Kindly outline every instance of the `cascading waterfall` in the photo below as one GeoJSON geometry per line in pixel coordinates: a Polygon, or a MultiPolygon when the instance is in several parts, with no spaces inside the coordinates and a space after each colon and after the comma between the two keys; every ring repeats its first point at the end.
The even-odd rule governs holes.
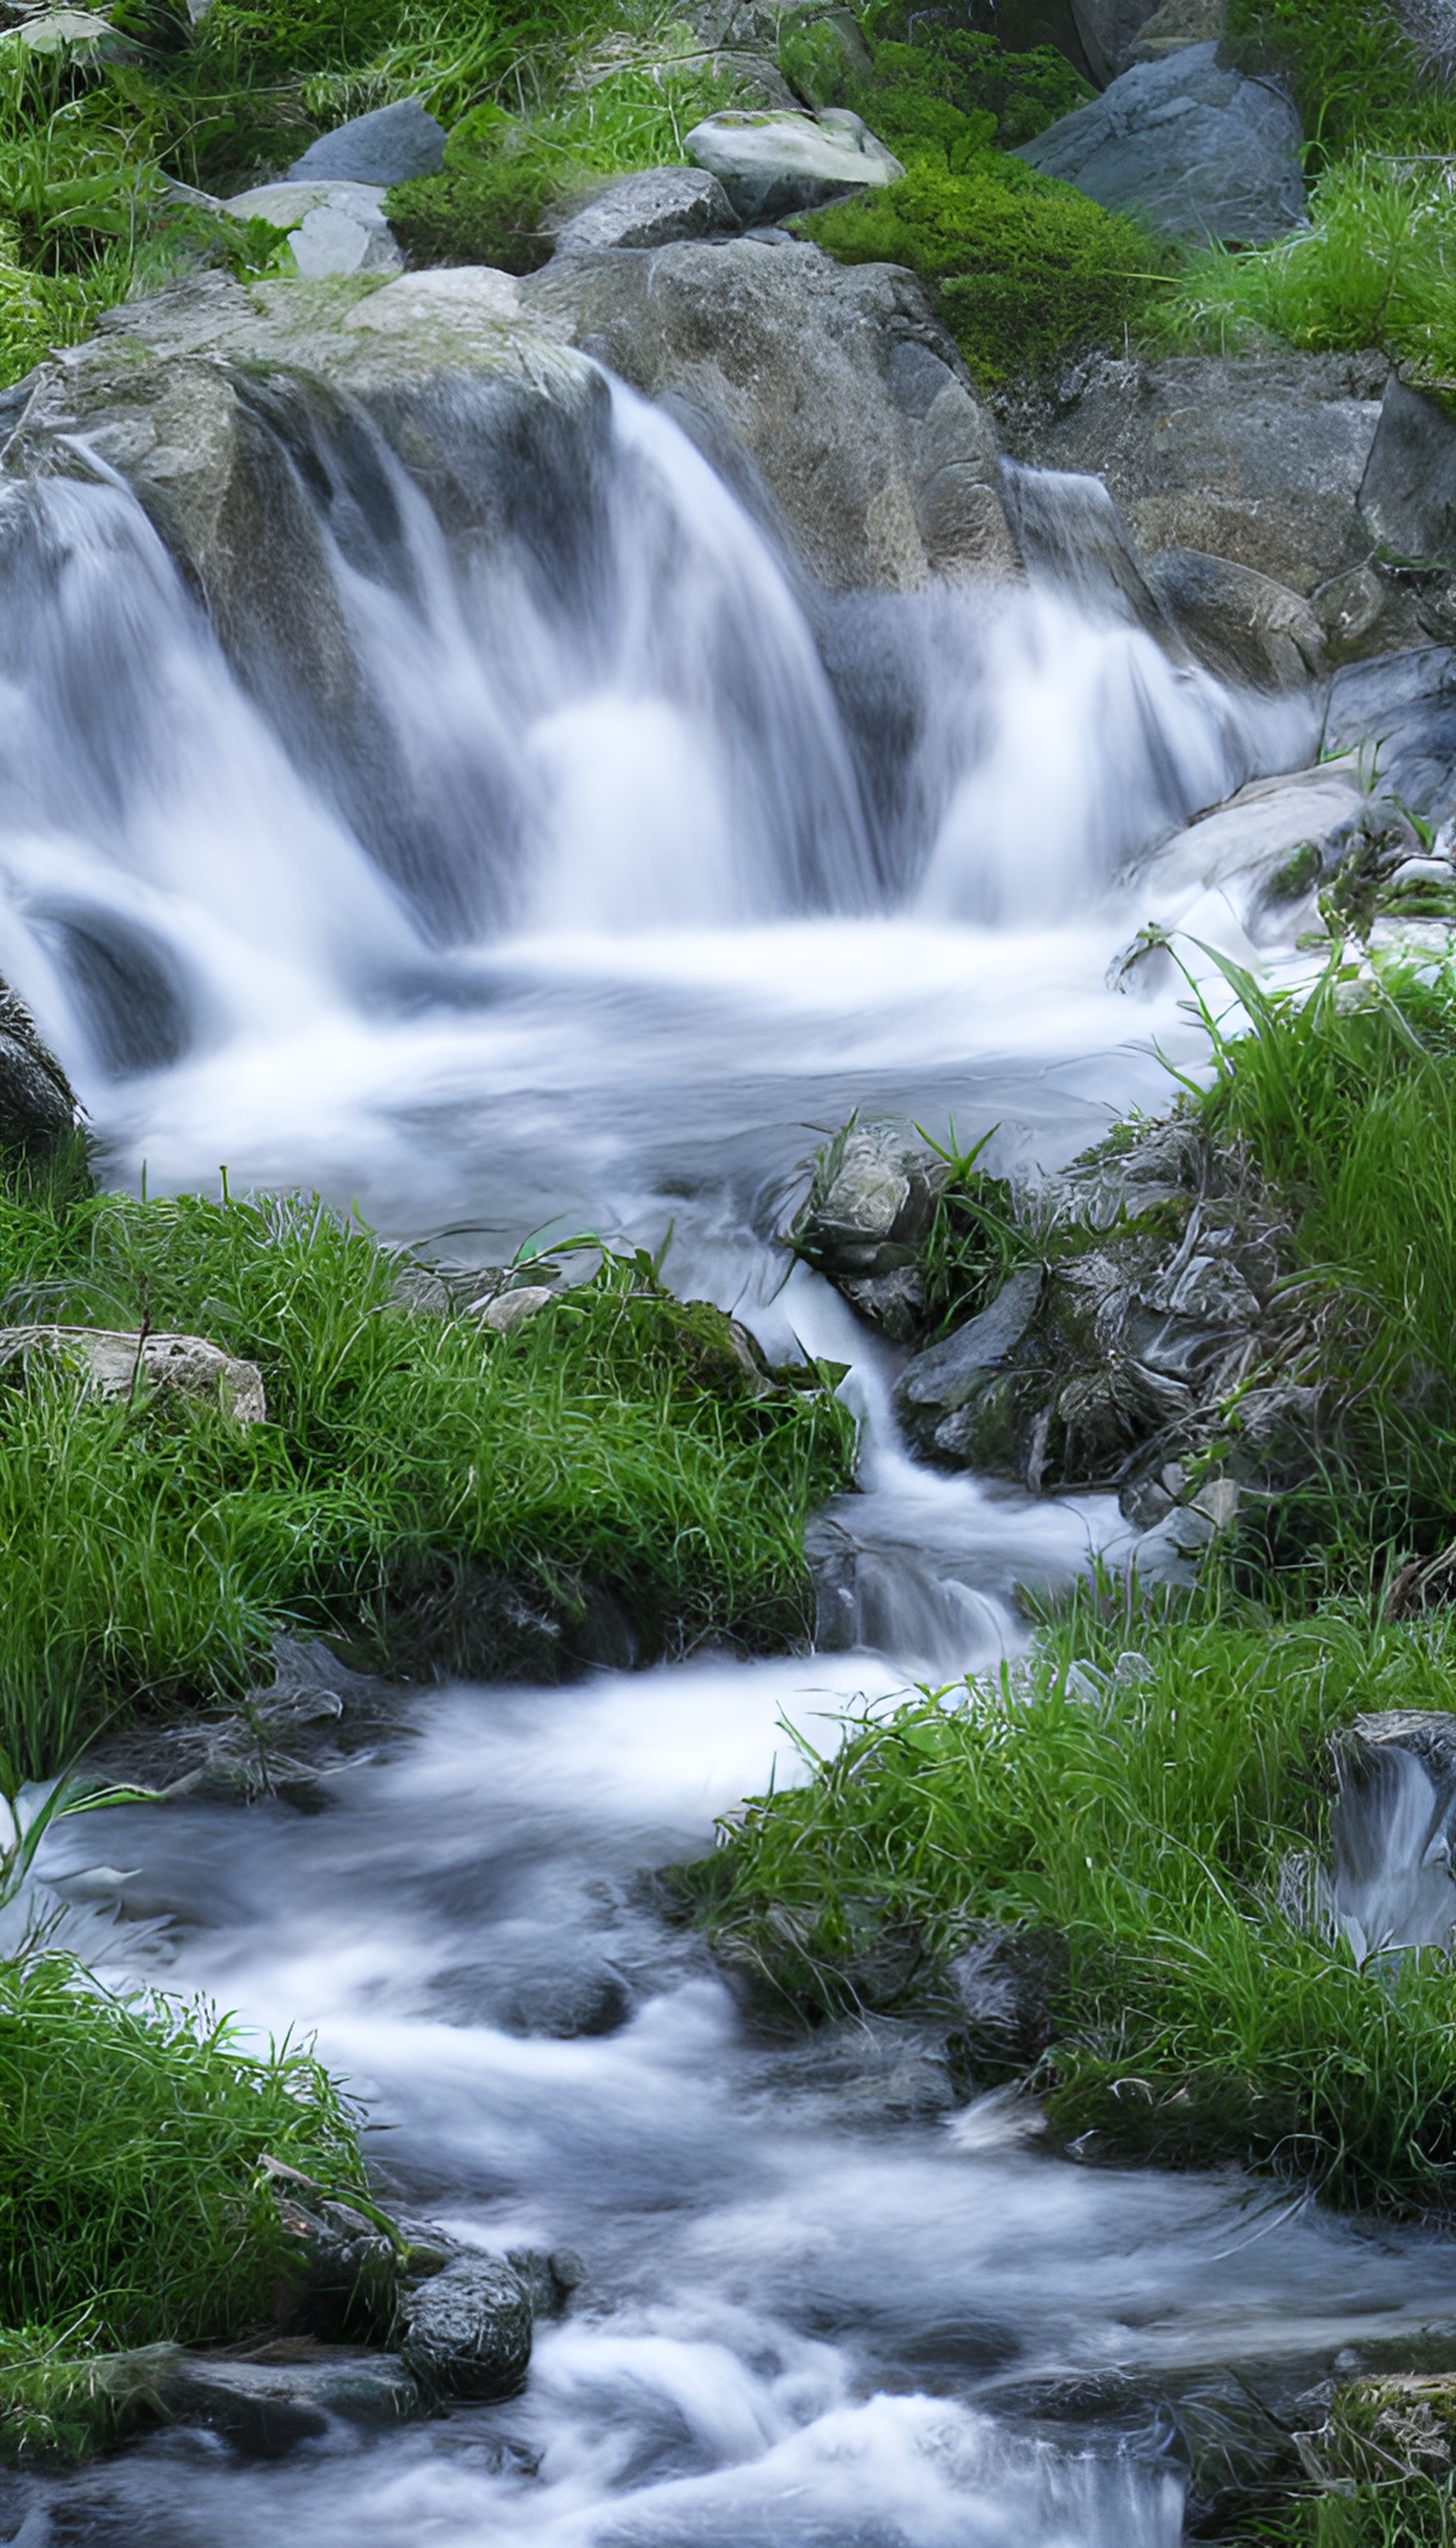
{"type": "Polygon", "coordinates": [[[110,471],[9,488],[0,528],[4,603],[0,742],[0,960],[85,1082],[161,1071],[245,1030],[264,1033],[320,1008],[368,1014],[469,998],[472,958],[521,936],[631,934],[879,914],[946,924],[1028,925],[1095,904],[1125,859],[1290,748],[1292,712],[1235,703],[1209,678],[1173,664],[1147,633],[1047,591],[938,592],[883,612],[839,610],[840,658],[893,642],[907,693],[894,731],[842,713],[801,597],[768,542],[671,419],[617,387],[607,478],[544,543],[526,486],[513,524],[493,542],[451,540],[407,470],[362,417],[349,437],[293,414],[290,448],[312,429],[301,482],[318,509],[330,592],[307,596],[310,625],[335,632],[334,658],[302,682],[261,658],[257,629],[233,641],[231,666],[136,500],[110,471]],[[860,774],[878,764],[878,805],[860,774]]]}
{"type": "MultiPolygon", "coordinates": [[[[866,1430],[861,1487],[834,1523],[859,1549],[861,1652],[748,1666],[722,1660],[551,1691],[432,1694],[391,1763],[351,1768],[323,1819],[186,1803],[111,1819],[107,1847],[128,1915],[114,1976],[212,1992],[260,2027],[318,2026],[320,2052],[377,2106],[400,2198],[481,2245],[580,2245],[589,2269],[580,2309],[541,2335],[526,2397],[394,2434],[335,2429],[278,2464],[247,2467],[181,2431],[54,2490],[0,2482],[0,2533],[168,2548],[512,2543],[570,2548],[1175,2548],[1185,2481],[1151,2398],[1255,2356],[1287,2366],[1290,2404],[1327,2356],[1330,2325],[1422,2323],[1445,2290],[1444,2259],[1289,2214],[1250,2223],[1231,2184],[1061,2167],[997,2101],[952,2119],[910,2027],[827,2029],[807,2051],[756,2041],[700,1945],[660,1922],[638,1870],[709,1843],[713,1817],[794,1768],[784,1721],[820,1740],[851,1697],[993,1663],[1020,1637],[1012,1586],[1066,1579],[1120,1524],[1110,1498],[1044,1500],[913,1467],[893,1437],[887,1350],[772,1241],[806,1151],[857,1105],[998,1137],[1001,1164],[1067,1156],[1124,1105],[1162,1101],[1164,1050],[1196,1049],[1169,994],[1134,1008],[1103,980],[1131,920],[1121,872],[1191,813],[1312,746],[1309,703],[1240,699],[1171,656],[1096,575],[1069,579],[1055,488],[1024,489],[1029,585],[832,599],[810,590],[669,418],[614,385],[610,441],[578,479],[518,454],[486,522],[461,527],[361,413],[248,391],[318,535],[307,557],[245,560],[257,603],[212,624],[127,487],[99,457],[0,495],[0,959],[75,1074],[119,1177],[316,1184],[404,1236],[448,1228],[460,1252],[502,1250],[551,1221],[671,1244],[669,1279],[740,1310],[774,1350],[851,1358],[866,1430]],[[572,2041],[522,2028],[518,1982],[604,1971],[621,2025],[572,2041]]],[[[83,1868],[57,1845],[46,1874],[82,1899],[83,1868]]]]}

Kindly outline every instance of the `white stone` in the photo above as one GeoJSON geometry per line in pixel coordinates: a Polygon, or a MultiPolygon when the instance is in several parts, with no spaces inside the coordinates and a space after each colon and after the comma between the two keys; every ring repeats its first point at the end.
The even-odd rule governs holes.
{"type": "Polygon", "coordinates": [[[704,120],[687,135],[684,145],[689,158],[718,178],[736,213],[744,220],[773,219],[791,211],[809,209],[851,189],[886,186],[905,174],[904,167],[859,119],[847,110],[826,110],[817,117],[798,113],[727,111],[704,120]]]}
{"type": "Polygon", "coordinates": [[[0,1365],[30,1352],[42,1352],[84,1374],[91,1387],[102,1397],[124,1398],[155,1388],[212,1400],[238,1423],[265,1421],[266,1408],[262,1379],[256,1365],[229,1355],[207,1339],[178,1333],[140,1333],[94,1328],[37,1324],[0,1329],[0,1365]]]}
{"type": "Polygon", "coordinates": [[[255,188],[228,200],[221,209],[241,222],[260,217],[287,233],[300,273],[310,280],[337,274],[402,273],[404,260],[383,211],[386,189],[343,180],[291,181],[255,188]]]}

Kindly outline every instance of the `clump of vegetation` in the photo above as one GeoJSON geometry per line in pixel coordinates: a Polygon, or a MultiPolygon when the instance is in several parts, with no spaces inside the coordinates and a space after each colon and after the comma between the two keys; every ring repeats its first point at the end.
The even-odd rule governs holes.
{"type": "Polygon", "coordinates": [[[1308,142],[1319,162],[1364,147],[1409,152],[1451,147],[1456,139],[1456,102],[1436,70],[1427,69],[1431,48],[1411,35],[1395,7],[1366,5],[1364,0],[1229,0],[1226,43],[1232,58],[1245,68],[1285,82],[1299,107],[1308,142]]]}
{"type": "Polygon", "coordinates": [[[1456,2206],[1456,1980],[1447,1957],[1428,1953],[1361,1970],[1346,1944],[1304,1925],[1306,1885],[1287,1878],[1324,1845],[1323,1746],[1358,1710],[1446,1705],[1456,1649],[1451,1620],[1371,1628],[1338,1604],[1291,1625],[1231,1596],[1205,1595],[1182,1613],[1084,1591],[1043,1624],[1031,1658],[991,1686],[974,1684],[851,1718],[839,1749],[809,1758],[807,1782],[753,1800],[723,1829],[719,1851],[679,1879],[725,1956],[752,1966],[811,2017],[867,2005],[924,2005],[928,1977],[990,1926],[1030,1941],[1058,1940],[1037,2079],[1058,2133],[1130,2159],[1203,2165],[1224,2157],[1268,2165],[1336,2199],[1447,2216],[1456,2206]]]}
{"type": "Polygon", "coordinates": [[[858,47],[850,43],[839,19],[787,18],[780,38],[779,62],[797,91],[814,105],[849,105],[902,157],[925,140],[955,139],[967,119],[991,119],[980,128],[999,147],[1012,151],[1096,94],[1062,52],[1047,45],[1012,51],[996,36],[915,13],[912,29],[876,37],[868,29],[858,47]]]}
{"type": "Polygon", "coordinates": [[[936,290],[939,310],[977,378],[987,386],[1043,369],[1089,345],[1123,340],[1124,330],[1141,322],[1160,253],[1137,224],[1106,212],[1074,189],[985,147],[985,135],[966,117],[967,132],[934,152],[928,142],[896,183],[798,220],[793,226],[847,263],[889,262],[909,266],[936,290]]]}
{"type": "Polygon", "coordinates": [[[532,271],[550,255],[552,242],[541,218],[545,208],[619,173],[683,158],[683,135],[705,116],[736,103],[740,84],[690,51],[686,30],[664,31],[651,58],[635,59],[630,50],[579,65],[572,86],[529,116],[515,115],[489,101],[464,118],[448,137],[444,170],[391,190],[388,215],[406,250],[417,263],[489,263],[519,274],[532,271]]]}
{"type": "Polygon", "coordinates": [[[1456,379],[1456,203],[1444,168],[1359,156],[1326,168],[1310,197],[1311,225],[1262,249],[1234,252],[1216,245],[1193,253],[1154,315],[1163,338],[1174,346],[1237,353],[1265,348],[1273,339],[1316,352],[1379,348],[1422,378],[1444,383],[1456,379]]]}
{"type": "Polygon", "coordinates": [[[1347,2491],[1309,2494],[1250,2528],[1234,2534],[1235,2548],[1447,2548],[1456,2528],[1456,2497],[1449,2479],[1405,2473],[1391,2481],[1354,2486],[1347,2491]]]}
{"type": "Polygon", "coordinates": [[[0,2268],[0,2457],[73,2457],[114,2431],[146,2392],[146,2364],[115,2360],[117,2350],[177,2342],[226,2341],[272,2328],[300,2279],[299,2247],[284,2228],[263,2161],[269,2157],[356,2201],[365,2181],[355,2113],[308,2049],[287,2044],[261,2054],[245,2050],[234,2028],[201,2007],[108,1995],[67,1957],[46,1956],[29,1963],[0,1963],[0,2181],[5,2187],[6,2234],[0,2268]]]}
{"type": "Polygon", "coordinates": [[[848,1478],[854,1423],[815,1369],[774,1382],[719,1311],[671,1299],[644,1258],[615,1258],[508,1334],[400,1297],[400,1263],[365,1231],[313,1202],[25,1198],[15,1189],[0,1206],[0,1294],[6,1320],[199,1333],[261,1369],[270,1420],[239,1425],[221,1408],[169,1391],[104,1399],[51,1353],[14,1354],[0,1374],[0,1540],[8,1593],[0,1618],[0,1726],[13,1753],[40,1774],[71,1755],[107,1710],[241,1688],[280,1628],[341,1636],[358,1659],[401,1669],[509,1670],[555,1637],[568,1653],[601,1600],[644,1660],[716,1633],[759,1651],[805,1635],[813,1611],[802,1551],[804,1513],[848,1478]]]}

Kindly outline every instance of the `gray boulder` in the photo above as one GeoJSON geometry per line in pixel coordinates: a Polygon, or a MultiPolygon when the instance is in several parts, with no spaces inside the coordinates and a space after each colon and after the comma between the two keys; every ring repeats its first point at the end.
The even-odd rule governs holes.
{"type": "Polygon", "coordinates": [[[79,1371],[89,1388],[103,1398],[129,1398],[157,1392],[200,1399],[213,1404],[237,1423],[251,1423],[266,1420],[263,1381],[255,1364],[232,1357],[207,1339],[187,1334],[112,1331],[89,1327],[36,1324],[0,1327],[0,1367],[35,1356],[79,1371]]]}
{"type": "Polygon", "coordinates": [[[219,2432],[245,2458],[278,2459],[299,2442],[321,2438],[335,2421],[384,2428],[421,2414],[424,2403],[417,2383],[397,2355],[355,2347],[322,2345],[301,2339],[276,2343],[248,2361],[182,2352],[159,2366],[154,2382],[154,2396],[170,2420],[219,2432]]]}
{"type": "Polygon", "coordinates": [[[896,1404],[909,1440],[923,1455],[945,1465],[969,1465],[986,1456],[1001,1465],[1002,1405],[1008,1393],[994,1387],[1030,1334],[1042,1300],[1044,1276],[1041,1266],[1030,1266],[1011,1276],[990,1306],[950,1336],[913,1358],[901,1375],[896,1391],[896,1404]]]}
{"type": "Polygon", "coordinates": [[[1015,433],[1016,457],[1040,467],[1101,474],[1143,556],[1169,548],[1186,549],[1245,566],[1305,596],[1365,562],[1372,543],[1358,508],[1390,368],[1383,355],[1287,355],[1253,359],[1179,357],[1155,364],[1095,358],[1069,380],[1056,406],[1015,433]]]}
{"type": "Polygon", "coordinates": [[[1300,689],[1324,673],[1324,630],[1314,608],[1301,595],[1246,567],[1185,548],[1164,550],[1146,564],[1146,581],[1165,613],[1205,667],[1227,682],[1272,692],[1300,689]]]}
{"type": "Polygon", "coordinates": [[[61,1066],[43,1041],[29,1011],[15,993],[0,980],[0,1154],[41,1155],[55,1149],[74,1134],[80,1122],[80,1108],[61,1066]]]}
{"type": "Polygon", "coordinates": [[[1281,90],[1220,66],[1216,43],[1180,47],[1163,60],[1134,66],[1102,94],[1021,147],[1019,155],[1044,173],[1071,184],[1111,211],[1135,214],[1167,236],[1255,244],[1278,237],[1305,219],[1300,118],[1281,90]]]}
{"type": "Polygon", "coordinates": [[[228,201],[222,209],[237,220],[263,219],[287,232],[299,273],[312,280],[330,275],[401,273],[405,262],[383,211],[385,189],[354,182],[318,178],[258,187],[228,201]]]}
{"type": "Polygon", "coordinates": [[[1412,390],[1393,372],[1387,383],[1378,424],[1359,492],[1360,514],[1374,544],[1397,562],[1456,564],[1456,424],[1436,403],[1412,390]]]}
{"type": "Polygon", "coordinates": [[[532,2298],[527,2284],[505,2259],[479,2254],[460,2254],[439,2273],[418,2285],[403,2303],[401,2352],[405,2365],[429,2396],[487,2403],[513,2396],[524,2384],[530,2359],[533,2320],[532,2298]]]}
{"type": "Polygon", "coordinates": [[[739,228],[738,219],[719,180],[706,168],[666,167],[635,172],[593,193],[589,199],[559,208],[556,220],[548,213],[544,227],[554,231],[556,255],[568,256],[613,249],[649,249],[675,241],[731,233],[739,228]]]}
{"type": "Polygon", "coordinates": [[[286,172],[288,179],[341,179],[384,188],[437,173],[444,164],[445,129],[413,100],[398,102],[349,121],[316,140],[286,172]]]}
{"type": "Polygon", "coordinates": [[[684,137],[688,156],[719,179],[736,214],[745,222],[774,222],[790,213],[811,210],[851,191],[887,185],[905,174],[903,166],[854,113],[828,107],[815,116],[805,113],[780,114],[726,111],[704,120],[684,137]]]}
{"type": "Polygon", "coordinates": [[[793,1222],[787,1239],[797,1254],[827,1276],[858,1311],[896,1341],[911,1341],[924,1325],[925,1294],[920,1259],[946,1173],[945,1165],[903,1123],[854,1123],[817,1157],[810,1193],[793,1222]]]}
{"type": "Polygon", "coordinates": [[[1429,646],[1342,667],[1331,683],[1320,749],[1326,756],[1355,751],[1363,744],[1378,743],[1381,785],[1389,796],[1444,822],[1456,801],[1456,651],[1448,647],[1429,646]]]}
{"type": "Polygon", "coordinates": [[[896,266],[842,267],[809,246],[735,238],[718,247],[685,242],[653,251],[556,259],[519,287],[522,309],[596,355],[642,394],[666,405],[763,521],[831,589],[913,590],[931,575],[1014,574],[1016,562],[1001,503],[995,436],[915,278],[896,266]]]}

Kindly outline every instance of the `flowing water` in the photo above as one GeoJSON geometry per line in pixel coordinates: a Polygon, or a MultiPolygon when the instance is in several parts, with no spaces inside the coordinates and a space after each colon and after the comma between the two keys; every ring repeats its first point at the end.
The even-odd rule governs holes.
{"type": "Polygon", "coordinates": [[[789,1724],[825,1740],[848,1700],[992,1663],[1021,1638],[1013,1586],[1064,1580],[1123,1530],[1110,1499],[1043,1500],[915,1468],[887,1414],[894,1357],[774,1243],[816,1138],[858,1106],[995,1140],[993,1162],[1024,1171],[1064,1159],[1200,1050],[1167,978],[1138,1000],[1108,988],[1109,965],[1151,916],[1244,951],[1237,899],[1202,885],[1159,896],[1156,844],[1249,775],[1309,757],[1314,709],[1236,699],[1168,657],[1092,584],[828,601],[807,592],[670,421],[616,391],[612,467],[591,514],[542,534],[525,469],[514,533],[484,556],[457,552],[378,437],[317,456],[335,604],[353,653],[353,721],[342,741],[308,697],[226,658],[127,490],[107,474],[11,490],[0,518],[0,959],[75,1074],[120,1179],[316,1186],[381,1228],[484,1262],[545,1228],[671,1241],[668,1279],[736,1310],[779,1356],[799,1345],[854,1361],[864,1492],[838,1508],[859,1547],[859,1652],[745,1666],[718,1659],[556,1689],[418,1694],[391,1755],[340,1774],[324,1813],[178,1805],[52,1848],[52,1875],[102,1851],[136,1932],[135,1970],[217,1998],[262,2029],[303,2025],[371,2104],[381,2178],[403,2204],[483,2244],[576,2247],[587,2275],[568,2317],[541,2328],[525,2397],[382,2437],[341,2428],[275,2463],[241,2463],[216,2437],[175,2431],[78,2479],[0,2498],[0,2532],[35,2548],[79,2540],[171,2548],[552,2542],[760,2548],[1172,2548],[1185,2497],[1171,2397],[1253,2364],[1294,2403],[1343,2350],[1451,2311],[1450,2246],[1341,2226],[1239,2181],[1098,2170],[1046,2152],[1004,2100],[957,2110],[914,2031],[880,2024],[787,2046],[763,2040],[695,1943],[663,1924],[641,1872],[708,1844],[714,1816],[795,1767],[789,1724]],[[597,2031],[559,2032],[563,1990],[597,2031]]]}

